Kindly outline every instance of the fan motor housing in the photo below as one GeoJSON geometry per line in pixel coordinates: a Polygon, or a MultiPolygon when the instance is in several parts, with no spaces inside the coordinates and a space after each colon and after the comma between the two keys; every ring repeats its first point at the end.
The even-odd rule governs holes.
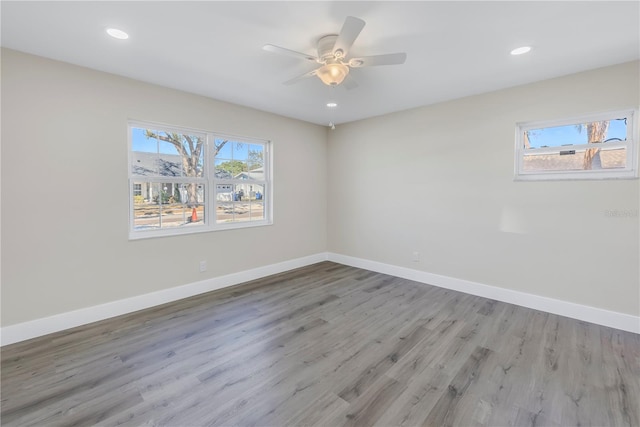
{"type": "Polygon", "coordinates": [[[333,34],[324,36],[318,40],[318,57],[323,60],[332,59],[335,57],[333,51],[338,35],[333,34]]]}

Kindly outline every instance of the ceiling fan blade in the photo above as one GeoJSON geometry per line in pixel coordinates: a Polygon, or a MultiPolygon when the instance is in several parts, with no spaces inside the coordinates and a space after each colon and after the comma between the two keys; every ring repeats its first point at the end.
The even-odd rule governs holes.
{"type": "Polygon", "coordinates": [[[316,69],[294,78],[283,83],[285,85],[291,85],[299,82],[309,77],[315,76],[317,73],[318,69],[316,69]]]}
{"type": "Polygon", "coordinates": [[[295,51],[270,44],[263,45],[263,50],[274,53],[279,54],[290,56],[314,62],[318,62],[320,60],[316,57],[308,54],[295,51]]]}
{"type": "Polygon", "coordinates": [[[347,75],[347,76],[341,85],[345,87],[345,89],[350,90],[354,89],[358,87],[358,84],[353,77],[350,76],[352,75],[347,75]]]}
{"type": "Polygon", "coordinates": [[[334,45],[333,52],[336,57],[344,58],[365,25],[365,21],[355,17],[347,16],[339,35],[334,45]]]}
{"type": "Polygon", "coordinates": [[[403,52],[404,53],[396,53],[362,57],[358,58],[353,58],[349,61],[348,65],[353,68],[358,68],[363,67],[385,65],[394,65],[403,64],[406,60],[407,55],[403,52]]]}

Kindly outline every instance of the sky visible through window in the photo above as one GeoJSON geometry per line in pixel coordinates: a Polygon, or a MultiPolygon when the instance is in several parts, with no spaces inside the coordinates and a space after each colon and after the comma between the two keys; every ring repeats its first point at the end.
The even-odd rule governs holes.
{"type": "MultiPolygon", "coordinates": [[[[544,147],[557,147],[567,145],[578,145],[588,143],[587,138],[587,132],[585,128],[580,129],[575,125],[566,125],[564,126],[549,127],[540,129],[534,129],[529,131],[529,142],[532,149],[544,147]]],[[[627,129],[626,119],[618,119],[614,120],[610,120],[607,134],[605,140],[617,141],[618,139],[623,141],[626,139],[627,129]]]]}
{"type": "MultiPolygon", "coordinates": [[[[157,153],[178,155],[179,154],[173,144],[146,137],[146,129],[136,128],[132,128],[132,150],[138,152],[157,153]]],[[[262,151],[262,149],[243,142],[229,140],[222,148],[216,158],[227,159],[231,159],[245,161],[248,159],[250,149],[262,151]]],[[[218,145],[224,140],[216,139],[214,144],[218,145]]],[[[158,131],[153,131],[157,133],[158,131]]]]}

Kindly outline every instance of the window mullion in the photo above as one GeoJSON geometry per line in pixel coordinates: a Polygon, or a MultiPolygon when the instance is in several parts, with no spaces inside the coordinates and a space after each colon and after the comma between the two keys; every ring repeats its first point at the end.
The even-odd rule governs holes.
{"type": "Polygon", "coordinates": [[[570,150],[581,151],[590,149],[601,148],[603,149],[608,148],[612,149],[615,148],[620,148],[629,147],[629,141],[621,141],[619,142],[597,143],[592,143],[576,145],[570,145],[554,147],[547,147],[535,148],[524,150],[524,155],[533,154],[544,154],[553,153],[570,150]]]}

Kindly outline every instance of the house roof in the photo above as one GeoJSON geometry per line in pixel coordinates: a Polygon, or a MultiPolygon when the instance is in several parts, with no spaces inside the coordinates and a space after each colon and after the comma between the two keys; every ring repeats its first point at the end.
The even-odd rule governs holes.
{"type": "Polygon", "coordinates": [[[264,178],[264,168],[260,167],[247,172],[242,172],[234,176],[235,179],[250,180],[263,180],[264,178]]]}
{"type": "Polygon", "coordinates": [[[180,155],[163,154],[160,156],[156,153],[133,151],[131,154],[131,160],[132,174],[138,176],[182,176],[182,162],[180,155]]]}
{"type": "MultiPolygon", "coordinates": [[[[133,151],[131,154],[131,168],[133,176],[155,177],[153,176],[170,177],[178,177],[183,176],[182,167],[182,160],[180,155],[170,154],[160,154],[147,152],[133,151]]],[[[217,169],[215,173],[217,179],[231,179],[262,180],[264,177],[264,168],[260,167],[247,172],[242,172],[234,176],[229,172],[217,169]]]]}

